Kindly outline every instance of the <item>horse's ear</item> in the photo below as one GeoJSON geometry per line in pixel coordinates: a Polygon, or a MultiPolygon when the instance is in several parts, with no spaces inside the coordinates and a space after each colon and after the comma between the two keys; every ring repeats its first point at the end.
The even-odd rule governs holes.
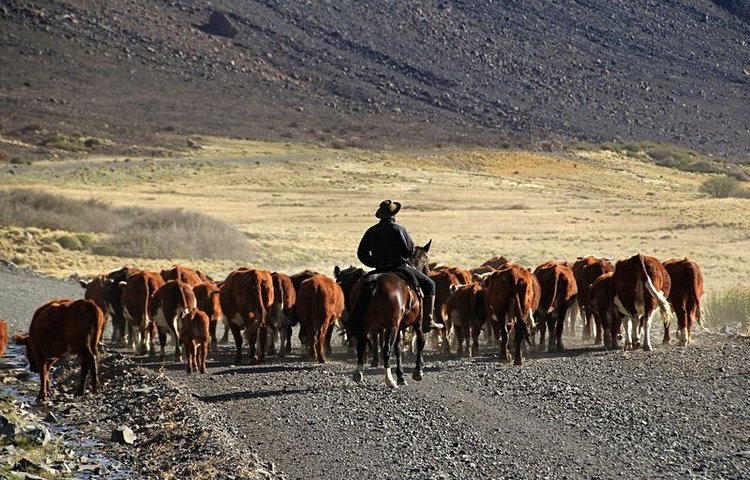
{"type": "Polygon", "coordinates": [[[340,267],[337,265],[335,265],[333,273],[334,273],[334,277],[336,278],[340,275],[341,271],[340,267]]]}
{"type": "Polygon", "coordinates": [[[424,252],[427,253],[429,252],[429,249],[431,245],[432,240],[430,239],[427,244],[423,247],[424,252]]]}

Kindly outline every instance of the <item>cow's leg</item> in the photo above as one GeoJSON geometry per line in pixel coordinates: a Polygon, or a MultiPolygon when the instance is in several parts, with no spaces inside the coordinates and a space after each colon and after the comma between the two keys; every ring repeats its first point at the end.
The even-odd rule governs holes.
{"type": "Polygon", "coordinates": [[[259,363],[264,362],[265,360],[265,355],[267,347],[268,331],[267,327],[264,325],[258,329],[258,338],[260,344],[258,354],[258,359],[259,363]]]}
{"type": "Polygon", "coordinates": [[[522,349],[523,343],[526,337],[526,327],[523,321],[517,321],[514,327],[514,365],[520,366],[523,362],[522,353],[522,349]]]}
{"type": "Polygon", "coordinates": [[[414,330],[416,337],[416,361],[415,368],[412,374],[412,379],[416,381],[421,381],[423,378],[423,371],[424,363],[423,352],[425,347],[426,341],[424,333],[421,328],[421,326],[415,326],[414,330]]]}
{"type": "Polygon", "coordinates": [[[192,359],[191,344],[192,340],[188,341],[183,339],[183,351],[185,356],[186,364],[186,373],[191,375],[192,371],[192,365],[191,363],[192,359]]]}
{"type": "Polygon", "coordinates": [[[500,324],[500,362],[509,362],[510,358],[508,352],[508,333],[507,326],[504,322],[500,324]]]}
{"type": "Polygon", "coordinates": [[[633,348],[633,343],[631,335],[632,335],[633,329],[631,325],[634,321],[629,314],[624,319],[623,325],[624,341],[624,350],[628,350],[633,348]]]}
{"type": "MultiPolygon", "coordinates": [[[[546,315],[546,319],[547,329],[549,330],[549,334],[547,347],[547,351],[551,352],[555,351],[556,345],[557,325],[559,324],[564,330],[565,326],[564,319],[557,317],[555,313],[550,313],[546,315]]],[[[540,342],[541,345],[541,339],[540,342]]]]}
{"type": "Polygon", "coordinates": [[[259,329],[256,327],[249,327],[248,325],[247,329],[248,341],[249,354],[250,358],[249,363],[251,365],[255,365],[259,363],[258,351],[256,347],[258,342],[259,329]]]}
{"type": "Polygon", "coordinates": [[[331,343],[332,335],[334,330],[333,326],[334,322],[335,321],[331,320],[327,323],[328,327],[324,336],[325,342],[324,346],[325,346],[324,354],[328,356],[332,355],[332,350],[331,343]]]}
{"type": "Polygon", "coordinates": [[[456,338],[457,344],[457,348],[456,355],[459,357],[465,356],[468,352],[468,347],[466,351],[464,349],[464,343],[465,333],[463,325],[459,325],[455,322],[453,322],[454,327],[454,331],[456,338]]]}
{"type": "Polygon", "coordinates": [[[390,388],[397,388],[398,385],[393,377],[390,364],[390,356],[398,337],[398,326],[394,327],[384,335],[384,340],[382,348],[383,366],[385,374],[385,384],[390,388]]]}
{"type": "Polygon", "coordinates": [[[596,330],[595,337],[595,345],[602,344],[605,336],[604,327],[602,323],[602,320],[600,316],[592,313],[595,329],[596,330]]]}
{"type": "Polygon", "coordinates": [[[224,324],[224,328],[223,335],[219,342],[221,344],[227,344],[228,342],[229,337],[229,333],[231,330],[234,336],[234,333],[231,326],[231,325],[225,322],[224,324]]]}
{"type": "Polygon", "coordinates": [[[240,327],[234,323],[230,323],[229,327],[232,333],[232,335],[235,341],[236,351],[235,357],[233,363],[238,366],[241,362],[242,353],[241,355],[242,340],[242,332],[240,327]]]}
{"type": "MultiPolygon", "coordinates": [[[[548,314],[541,314],[538,328],[540,335],[539,346],[536,348],[540,351],[545,351],[546,345],[546,339],[548,324],[548,314]]],[[[550,335],[552,330],[550,328],[550,335]]]]}
{"type": "Polygon", "coordinates": [[[622,316],[618,313],[611,318],[609,332],[610,330],[610,349],[614,350],[619,349],[618,338],[621,329],[622,323],[622,316]]]}
{"type": "Polygon", "coordinates": [[[563,333],[567,310],[563,304],[561,307],[557,309],[556,315],[557,319],[556,326],[556,350],[561,351],[565,350],[563,338],[563,333]]]}
{"type": "Polygon", "coordinates": [[[209,346],[207,341],[202,341],[200,345],[198,353],[199,353],[199,372],[205,375],[206,371],[206,364],[209,346]]]}
{"type": "Polygon", "coordinates": [[[210,349],[215,352],[218,348],[218,344],[216,336],[218,321],[216,320],[210,320],[209,324],[210,344],[210,349]]]}
{"type": "Polygon", "coordinates": [[[160,347],[160,360],[164,362],[165,354],[165,349],[167,336],[167,332],[163,330],[160,326],[158,329],[158,335],[160,347]]]}
{"type": "Polygon", "coordinates": [[[49,391],[49,371],[51,366],[53,362],[49,361],[43,361],[41,365],[39,373],[40,375],[40,389],[37,397],[37,401],[43,401],[47,398],[49,391]]]}
{"type": "Polygon", "coordinates": [[[175,346],[175,362],[181,362],[182,358],[179,337],[176,329],[170,328],[169,333],[171,339],[175,346]]]}
{"type": "Polygon", "coordinates": [[[318,362],[322,364],[326,363],[326,354],[330,355],[330,339],[329,332],[332,332],[332,319],[330,320],[326,320],[323,324],[321,330],[319,334],[318,343],[317,350],[318,348],[318,354],[317,358],[318,362]]]}
{"type": "Polygon", "coordinates": [[[81,360],[81,370],[80,381],[76,389],[75,394],[77,396],[83,396],[85,391],[86,382],[90,371],[90,352],[83,351],[80,356],[81,360]]]}
{"type": "Polygon", "coordinates": [[[470,357],[477,357],[479,354],[479,335],[481,331],[482,327],[481,325],[475,323],[471,331],[471,337],[472,341],[470,353],[470,357]]]}
{"type": "Polygon", "coordinates": [[[650,331],[651,319],[656,314],[656,310],[652,312],[646,312],[643,318],[643,326],[644,334],[643,351],[651,351],[652,347],[650,331]]]}
{"type": "Polygon", "coordinates": [[[356,370],[353,377],[354,381],[358,383],[362,381],[364,377],[364,363],[365,351],[367,346],[368,340],[367,334],[363,332],[362,335],[356,337],[357,359],[357,365],[356,370]]]}

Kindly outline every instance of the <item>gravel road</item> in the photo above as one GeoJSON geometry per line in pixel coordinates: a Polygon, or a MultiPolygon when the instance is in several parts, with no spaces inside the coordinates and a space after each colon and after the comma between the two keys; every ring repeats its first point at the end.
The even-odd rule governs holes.
{"type": "MultiPolygon", "coordinates": [[[[208,374],[187,376],[181,365],[142,358],[107,375],[103,395],[89,396],[72,408],[69,396],[55,396],[50,408],[60,412],[60,423],[75,424],[86,435],[103,437],[109,434],[105,423],[126,419],[138,425],[141,445],[109,447],[108,454],[127,465],[134,478],[168,478],[158,463],[201,461],[196,448],[212,440],[213,475],[240,478],[268,477],[298,479],[325,478],[522,478],[750,478],[750,339],[730,333],[700,333],[693,347],[657,346],[653,352],[607,352],[597,348],[574,346],[563,354],[532,353],[523,368],[498,363],[495,350],[485,346],[477,359],[459,359],[429,352],[424,380],[392,391],[385,388],[381,370],[369,369],[363,386],[351,381],[355,361],[340,350],[324,367],[308,362],[298,348],[290,359],[271,359],[261,366],[230,365],[233,347],[224,346],[210,359],[208,374]],[[170,428],[155,428],[153,422],[164,421],[164,402],[175,402],[190,418],[189,422],[178,413],[169,418],[170,428]],[[152,456],[156,439],[175,444],[170,456],[152,456]],[[239,461],[263,467],[249,474],[232,473],[239,461]],[[173,434],[175,418],[196,435],[173,434]],[[161,417],[148,413],[151,396],[162,406],[161,417]],[[80,422],[81,410],[95,421],[80,422]],[[132,389],[147,393],[133,401],[132,389]]],[[[27,322],[36,306],[52,296],[81,296],[78,284],[0,269],[0,315],[13,322],[27,322]]],[[[414,361],[407,359],[407,374],[414,361]]]]}

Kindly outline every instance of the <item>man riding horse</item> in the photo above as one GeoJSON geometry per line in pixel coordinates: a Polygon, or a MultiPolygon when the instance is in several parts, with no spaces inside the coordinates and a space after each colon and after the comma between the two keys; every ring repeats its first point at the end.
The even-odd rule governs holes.
{"type": "Polygon", "coordinates": [[[410,257],[415,253],[415,245],[405,228],[395,222],[395,216],[400,210],[402,204],[389,200],[381,202],[375,216],[381,220],[367,230],[360,241],[357,254],[360,261],[365,265],[375,269],[377,273],[390,272],[402,272],[415,279],[423,293],[424,297],[422,304],[422,318],[423,332],[427,333],[434,328],[443,328],[444,324],[434,322],[435,284],[425,273],[413,267],[409,262],[410,257]]]}

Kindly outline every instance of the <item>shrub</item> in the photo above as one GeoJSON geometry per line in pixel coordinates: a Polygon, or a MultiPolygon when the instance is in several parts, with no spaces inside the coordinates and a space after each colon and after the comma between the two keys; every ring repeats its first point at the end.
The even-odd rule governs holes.
{"type": "Polygon", "coordinates": [[[718,175],[705,181],[700,188],[700,191],[716,198],[726,198],[733,195],[739,189],[739,183],[736,178],[725,175],[718,175]]]}
{"type": "Polygon", "coordinates": [[[0,150],[0,163],[7,163],[9,160],[9,154],[4,150],[0,150]]]}
{"type": "Polygon", "coordinates": [[[72,250],[77,251],[82,250],[83,247],[81,242],[77,236],[71,235],[61,235],[55,238],[57,243],[63,248],[67,250],[72,250]]]}
{"type": "Polygon", "coordinates": [[[727,290],[710,295],[705,304],[705,323],[709,326],[732,325],[740,324],[745,325],[750,324],[750,286],[736,286],[727,290]]]}

